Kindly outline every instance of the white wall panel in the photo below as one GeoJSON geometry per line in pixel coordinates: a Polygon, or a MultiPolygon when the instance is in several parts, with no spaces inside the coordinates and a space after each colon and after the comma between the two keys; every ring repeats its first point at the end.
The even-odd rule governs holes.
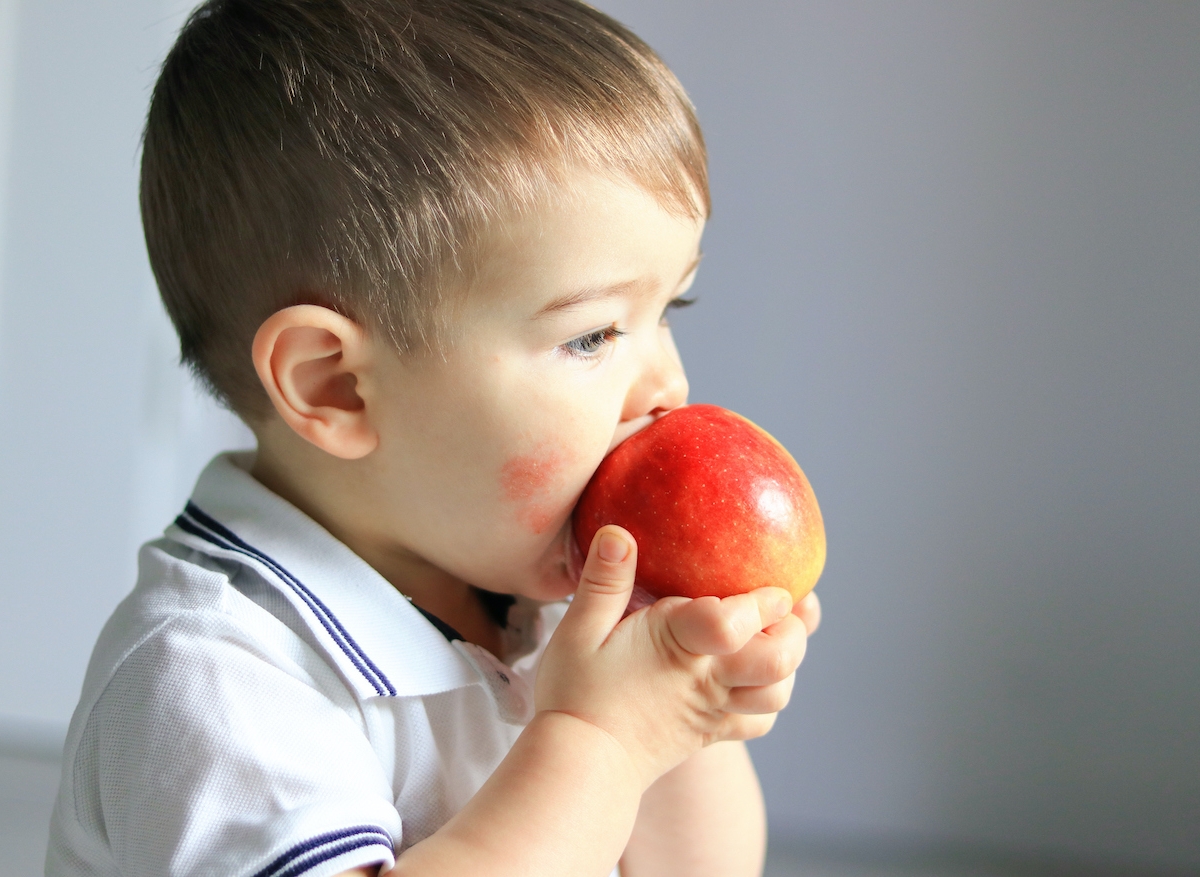
{"type": "MultiPolygon", "coordinates": [[[[15,72],[17,44],[19,0],[0,0],[0,283],[3,276],[7,190],[9,163],[8,159],[11,140],[12,101],[15,90],[15,72]]],[[[3,321],[3,288],[0,286],[0,326],[3,321]]]]}
{"type": "Polygon", "coordinates": [[[0,739],[25,740],[29,728],[64,726],[74,705],[92,644],[108,614],[133,583],[136,545],[160,531],[181,505],[201,464],[216,448],[249,442],[245,428],[197,394],[182,369],[146,261],[137,208],[138,144],[152,77],[187,7],[158,0],[100,3],[81,0],[41,0],[0,5],[0,123],[0,159],[6,157],[0,216],[4,217],[0,291],[0,571],[0,718],[0,739]]]}

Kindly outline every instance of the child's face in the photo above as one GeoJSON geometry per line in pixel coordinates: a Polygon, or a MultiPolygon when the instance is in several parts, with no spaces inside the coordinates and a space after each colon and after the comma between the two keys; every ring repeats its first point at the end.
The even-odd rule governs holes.
{"type": "Polygon", "coordinates": [[[386,495],[385,510],[398,542],[393,548],[480,588],[556,600],[574,590],[564,565],[570,513],[583,487],[608,451],[659,415],[685,403],[689,387],[665,316],[670,302],[685,293],[695,273],[703,222],[673,216],[643,190],[582,173],[569,181],[570,202],[538,206],[504,224],[485,249],[478,273],[455,307],[453,322],[460,335],[443,356],[393,358],[379,375],[383,410],[373,414],[381,440],[376,452],[386,495]]]}

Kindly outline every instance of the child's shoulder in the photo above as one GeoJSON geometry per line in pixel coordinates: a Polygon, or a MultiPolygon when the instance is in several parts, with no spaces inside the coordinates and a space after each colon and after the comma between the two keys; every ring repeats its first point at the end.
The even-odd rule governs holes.
{"type": "MultiPolygon", "coordinates": [[[[387,583],[373,590],[316,524],[279,516],[281,501],[256,483],[227,455],[209,464],[185,510],[163,536],[140,549],[138,583],[110,617],[96,645],[64,750],[64,772],[51,835],[52,860],[118,863],[121,872],[166,873],[176,865],[155,855],[188,848],[216,872],[240,870],[250,861],[265,867],[277,858],[293,863],[326,853],[342,861],[328,832],[353,825],[338,843],[356,843],[363,861],[388,861],[402,834],[390,778],[397,758],[373,738],[385,726],[384,740],[404,733],[406,714],[420,711],[414,699],[377,696],[406,693],[396,655],[379,652],[380,634],[358,623],[379,613],[378,625],[404,634],[404,613],[417,614],[387,583]],[[288,818],[278,818],[278,801],[290,801],[288,818]],[[382,700],[395,704],[396,715],[389,721],[388,706],[368,703],[382,700]]],[[[430,641],[450,645],[434,631],[430,641]]]]}
{"type": "Polygon", "coordinates": [[[99,698],[118,669],[150,642],[175,643],[190,641],[197,644],[227,636],[230,629],[237,628],[236,612],[232,611],[230,582],[237,572],[227,563],[164,537],[143,545],[138,556],[138,579],[134,588],[118,605],[103,627],[93,651],[85,678],[81,708],[99,698]]]}

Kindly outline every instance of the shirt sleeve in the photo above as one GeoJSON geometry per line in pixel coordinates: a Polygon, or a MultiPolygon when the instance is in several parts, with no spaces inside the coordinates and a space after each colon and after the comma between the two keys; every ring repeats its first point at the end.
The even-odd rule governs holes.
{"type": "Polygon", "coordinates": [[[309,662],[296,661],[247,635],[233,620],[218,615],[177,618],[154,633],[123,661],[92,711],[76,758],[76,806],[94,811],[80,816],[103,831],[116,871],[124,875],[245,875],[251,877],[322,877],[365,865],[391,866],[402,828],[389,783],[367,737],[355,702],[329,669],[323,679],[309,662]]]}

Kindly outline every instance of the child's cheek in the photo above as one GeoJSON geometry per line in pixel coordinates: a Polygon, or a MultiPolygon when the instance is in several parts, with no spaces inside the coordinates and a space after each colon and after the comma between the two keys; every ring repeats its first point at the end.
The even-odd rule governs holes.
{"type": "Polygon", "coordinates": [[[538,446],[533,452],[512,457],[502,467],[500,479],[504,498],[514,504],[518,520],[527,530],[541,535],[557,523],[563,511],[563,478],[568,462],[565,455],[558,447],[545,443],[538,446]]]}

